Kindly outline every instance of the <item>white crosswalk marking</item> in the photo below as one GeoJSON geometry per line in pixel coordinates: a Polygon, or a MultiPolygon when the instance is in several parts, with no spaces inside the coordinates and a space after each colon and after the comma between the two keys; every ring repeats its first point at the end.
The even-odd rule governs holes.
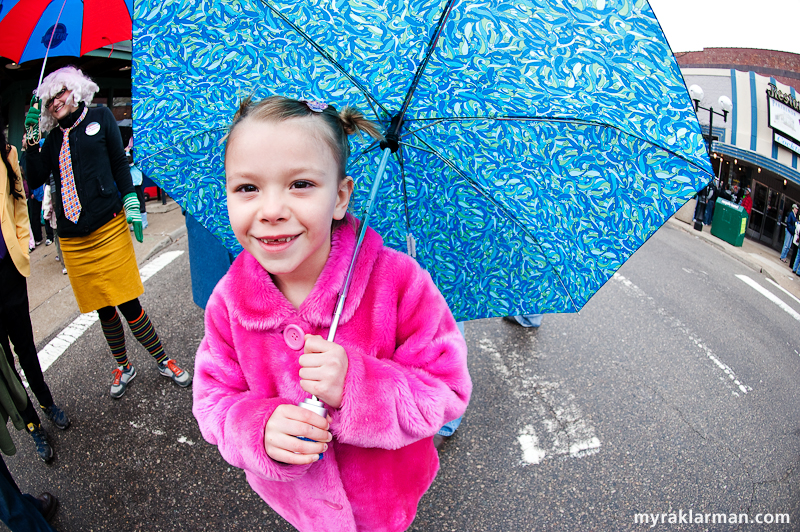
{"type": "Polygon", "coordinates": [[[502,355],[493,339],[483,338],[478,342],[482,352],[488,354],[496,371],[502,376],[518,404],[517,410],[522,413],[521,418],[522,425],[518,432],[517,441],[522,451],[521,465],[538,464],[545,460],[557,457],[584,457],[599,452],[601,443],[594,430],[585,420],[581,411],[575,403],[575,397],[558,383],[548,381],[534,374],[530,366],[529,353],[525,350],[503,349],[502,355]]]}
{"type": "Polygon", "coordinates": [[[765,297],[774,303],[780,308],[786,312],[791,316],[798,321],[800,321],[800,314],[793,309],[777,296],[772,293],[752,279],[744,275],[737,275],[735,276],[765,297]]]}

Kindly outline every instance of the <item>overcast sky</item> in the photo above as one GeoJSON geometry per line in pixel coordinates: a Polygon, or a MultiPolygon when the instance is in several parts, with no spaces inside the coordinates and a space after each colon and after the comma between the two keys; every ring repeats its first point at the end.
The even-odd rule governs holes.
{"type": "Polygon", "coordinates": [[[674,52],[697,51],[712,47],[729,47],[758,48],[800,53],[800,0],[648,0],[674,52]]]}

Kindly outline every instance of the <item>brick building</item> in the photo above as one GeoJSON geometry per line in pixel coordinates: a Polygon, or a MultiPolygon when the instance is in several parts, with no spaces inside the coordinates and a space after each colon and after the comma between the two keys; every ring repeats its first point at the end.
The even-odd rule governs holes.
{"type": "MultiPolygon", "coordinates": [[[[713,115],[712,165],[719,180],[727,186],[751,187],[753,196],[753,207],[746,233],[748,237],[778,249],[783,245],[785,217],[794,202],[800,205],[800,172],[797,167],[800,156],[800,104],[797,93],[800,88],[800,54],[768,50],[737,48],[711,48],[700,51],[675,54],[687,86],[698,85],[705,91],[701,106],[719,111],[718,97],[725,95],[733,101],[733,109],[724,122],[720,115],[713,115]]],[[[700,108],[698,115],[704,134],[708,135],[711,113],[700,108]]]]}

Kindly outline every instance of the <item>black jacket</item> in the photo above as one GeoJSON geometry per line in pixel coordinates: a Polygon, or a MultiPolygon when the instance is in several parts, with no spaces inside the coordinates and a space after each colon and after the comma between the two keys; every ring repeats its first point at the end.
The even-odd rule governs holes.
{"type": "MultiPolygon", "coordinates": [[[[77,225],[64,216],[61,200],[61,179],[58,161],[63,139],[63,131],[57,127],[50,132],[40,152],[36,145],[27,149],[27,179],[31,188],[36,188],[47,182],[51,171],[55,177],[56,190],[54,207],[57,214],[58,232],[60,237],[71,237],[88,235],[103,226],[122,210],[122,202],[120,197],[135,192],[119,129],[111,111],[106,107],[89,108],[85,118],[69,135],[71,157],[76,186],[81,206],[81,212],[77,225]]],[[[73,125],[83,111],[85,104],[81,103],[78,109],[59,124],[63,127],[73,125]]]]}

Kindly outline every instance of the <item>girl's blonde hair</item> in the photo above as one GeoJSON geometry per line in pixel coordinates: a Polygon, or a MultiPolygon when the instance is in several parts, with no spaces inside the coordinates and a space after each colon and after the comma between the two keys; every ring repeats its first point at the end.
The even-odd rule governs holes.
{"type": "Polygon", "coordinates": [[[63,88],[70,90],[71,94],[66,103],[77,106],[82,100],[88,106],[99,89],[98,85],[89,78],[80,70],[73,66],[65,66],[46,76],[36,91],[37,96],[41,99],[40,130],[48,131],[57,125],[57,121],[46,107],[46,102],[52,98],[63,88]]]}
{"type": "Polygon", "coordinates": [[[254,103],[249,97],[240,103],[239,109],[234,116],[227,137],[228,144],[237,126],[245,121],[252,120],[263,122],[279,122],[295,118],[311,118],[318,124],[324,140],[330,147],[339,168],[339,180],[344,179],[346,175],[346,166],[350,153],[348,137],[353,134],[358,134],[361,138],[365,134],[379,141],[383,139],[377,124],[369,120],[355,107],[346,106],[340,111],[328,104],[292,99],[275,95],[254,103]]]}

